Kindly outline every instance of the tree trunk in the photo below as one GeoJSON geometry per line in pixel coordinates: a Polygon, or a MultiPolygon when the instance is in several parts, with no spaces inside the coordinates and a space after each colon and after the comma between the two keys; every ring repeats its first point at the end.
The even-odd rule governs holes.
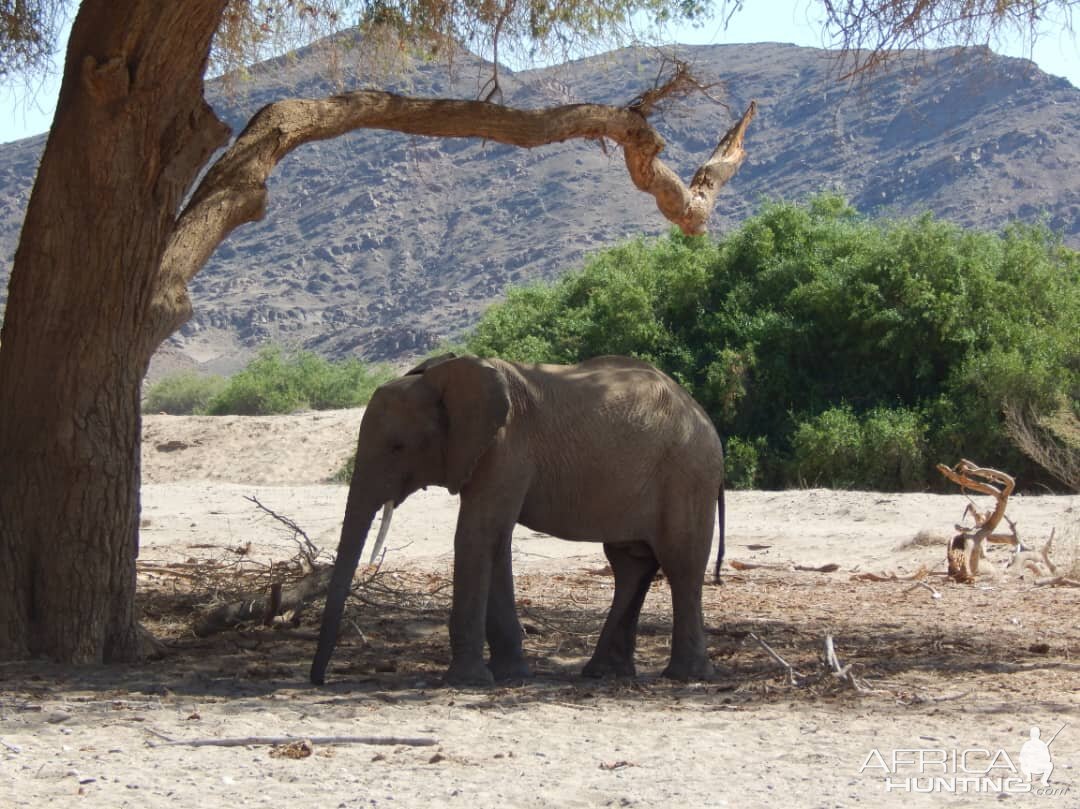
{"type": "Polygon", "coordinates": [[[0,659],[39,654],[62,661],[91,662],[131,659],[139,650],[133,610],[139,514],[140,385],[151,355],[163,336],[155,319],[161,260],[184,195],[213,150],[223,144],[228,132],[203,101],[202,75],[225,0],[84,0],[73,26],[57,112],[34,186],[13,267],[0,358],[0,659]]]}

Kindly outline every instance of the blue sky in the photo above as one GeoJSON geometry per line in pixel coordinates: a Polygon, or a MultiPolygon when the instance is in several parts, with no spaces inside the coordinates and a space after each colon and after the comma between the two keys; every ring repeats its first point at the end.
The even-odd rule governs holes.
{"type": "MultiPolygon", "coordinates": [[[[821,28],[821,3],[814,0],[748,0],[746,7],[733,15],[727,26],[720,20],[696,29],[686,28],[676,31],[672,38],[688,44],[713,44],[767,42],[788,42],[805,46],[826,47],[821,28]]],[[[63,49],[61,45],[53,74],[35,86],[0,89],[0,108],[9,114],[0,117],[0,144],[45,132],[51,123],[59,81],[63,49]]],[[[1068,78],[1074,86],[1080,87],[1080,50],[1077,39],[1051,17],[1043,23],[1033,50],[1019,35],[995,44],[994,50],[1013,56],[1031,58],[1046,72],[1068,78]]]]}

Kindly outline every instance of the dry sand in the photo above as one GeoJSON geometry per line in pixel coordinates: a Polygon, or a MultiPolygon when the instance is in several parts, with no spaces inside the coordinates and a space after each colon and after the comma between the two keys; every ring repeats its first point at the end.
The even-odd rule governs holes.
{"type": "MultiPolygon", "coordinates": [[[[213,562],[256,575],[297,555],[294,535],[245,497],[292,519],[327,553],[336,546],[346,489],[326,482],[352,450],[359,410],[264,418],[147,417],[145,425],[141,589],[148,628],[171,642],[168,657],[133,668],[62,669],[44,664],[0,665],[0,807],[315,806],[321,807],[864,806],[987,806],[1002,800],[1063,807],[1080,805],[1080,589],[1036,587],[1032,576],[1004,575],[1005,550],[992,550],[988,573],[969,586],[929,575],[930,590],[907,581],[863,581],[852,577],[865,572],[906,574],[944,568],[944,543],[968,502],[963,497],[826,491],[733,492],[728,495],[728,560],[765,566],[727,573],[724,586],[705,588],[706,620],[720,679],[708,684],[672,684],[655,677],[666,661],[670,616],[665,582],[655,583],[643,616],[636,682],[591,682],[577,676],[598,633],[610,587],[599,545],[564,543],[520,528],[514,537],[515,572],[535,681],[488,691],[449,690],[438,677],[447,660],[445,624],[456,499],[439,489],[418,493],[398,510],[385,559],[356,605],[323,689],[305,683],[319,610],[310,610],[298,629],[247,628],[199,640],[189,632],[189,615],[214,599],[196,565],[213,562]],[[161,746],[163,739],[347,736],[415,737],[436,740],[434,746],[314,743],[314,755],[294,759],[269,746],[161,746]],[[1050,748],[1055,765],[1048,795],[1019,792],[1020,747],[1036,725],[1046,739],[1068,722],[1050,748]],[[834,637],[841,663],[850,663],[865,693],[825,672],[820,654],[826,634],[834,637]],[[795,682],[753,637],[760,637],[796,670],[795,682]],[[956,781],[991,765],[990,780],[956,781]],[[796,569],[838,563],[832,573],[796,569]]],[[[1009,510],[1024,539],[1039,545],[1056,527],[1059,562],[1077,551],[1080,497],[1014,497],[1009,510]]]]}

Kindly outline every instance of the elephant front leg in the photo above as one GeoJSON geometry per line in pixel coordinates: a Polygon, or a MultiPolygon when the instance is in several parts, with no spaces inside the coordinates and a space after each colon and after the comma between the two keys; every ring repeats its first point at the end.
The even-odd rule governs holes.
{"type": "Polygon", "coordinates": [[[525,660],[522,643],[523,633],[516,609],[512,568],[511,535],[508,531],[500,542],[494,558],[492,579],[488,598],[486,620],[486,632],[490,656],[488,667],[496,681],[529,679],[533,674],[525,660]]]}
{"type": "Polygon", "coordinates": [[[634,658],[638,620],[643,603],[659,565],[650,547],[644,542],[625,544],[604,543],[604,551],[611,565],[615,581],[613,601],[592,658],[583,670],[583,675],[590,677],[617,676],[633,677],[636,673],[634,658]]]}
{"type": "MultiPolygon", "coordinates": [[[[503,536],[508,544],[514,522],[506,517],[493,516],[480,506],[463,499],[455,539],[453,603],[450,619],[451,662],[445,677],[446,684],[461,686],[491,686],[495,676],[484,660],[485,635],[488,630],[488,607],[492,589],[495,560],[499,555],[503,536]]],[[[493,626],[497,627],[500,639],[510,631],[497,616],[493,616],[493,626]]],[[[500,594],[501,584],[495,588],[495,600],[499,604],[506,596],[500,594]]]]}

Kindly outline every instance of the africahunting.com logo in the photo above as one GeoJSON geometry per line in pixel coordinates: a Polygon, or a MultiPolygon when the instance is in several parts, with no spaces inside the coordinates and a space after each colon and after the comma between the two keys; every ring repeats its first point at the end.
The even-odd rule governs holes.
{"type": "Polygon", "coordinates": [[[1039,727],[1031,727],[1026,741],[1012,754],[1004,749],[993,750],[986,748],[911,748],[888,751],[871,750],[859,768],[859,774],[882,776],[885,792],[912,793],[945,793],[1032,794],[1048,797],[1061,797],[1069,794],[1069,786],[1053,783],[1051,778],[1054,768],[1051,746],[1067,725],[1063,725],[1049,740],[1043,740],[1039,727]]]}

